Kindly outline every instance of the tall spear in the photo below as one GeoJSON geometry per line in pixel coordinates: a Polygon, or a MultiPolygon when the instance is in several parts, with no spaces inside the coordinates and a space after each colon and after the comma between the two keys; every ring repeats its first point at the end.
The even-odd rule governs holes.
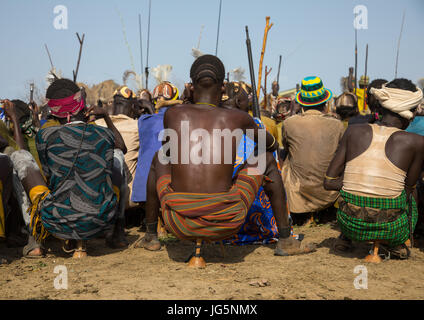
{"type": "Polygon", "coordinates": [[[251,42],[249,37],[248,26],[245,27],[246,33],[246,42],[247,50],[249,65],[251,81],[252,93],[252,97],[253,99],[252,104],[253,104],[252,108],[253,116],[260,119],[260,113],[259,109],[258,96],[255,90],[256,86],[255,76],[253,62],[251,46],[251,42]]]}
{"type": "MultiPolygon", "coordinates": [[[[367,75],[368,59],[368,43],[366,46],[366,52],[365,69],[365,91],[366,93],[366,89],[368,85],[367,82],[367,75]]],[[[365,96],[363,104],[363,110],[365,111],[367,109],[366,98],[365,96]]]]}
{"type": "Polygon", "coordinates": [[[281,54],[279,57],[279,64],[277,78],[277,84],[279,85],[280,72],[281,68],[282,56],[281,54]]]}
{"type": "Polygon", "coordinates": [[[357,30],[355,27],[355,72],[354,87],[354,91],[356,95],[357,83],[357,74],[358,60],[358,56],[357,39],[357,30]]]}
{"type": "Polygon", "coordinates": [[[146,85],[146,89],[148,89],[148,85],[149,69],[149,53],[150,35],[150,26],[151,8],[151,0],[149,0],[149,9],[148,26],[148,32],[147,49],[146,65],[145,69],[146,85]]]}
{"type": "Polygon", "coordinates": [[[218,21],[217,34],[216,47],[215,56],[217,56],[218,49],[218,45],[220,29],[221,12],[222,4],[222,0],[220,0],[219,13],[218,21]]]}
{"type": "Polygon", "coordinates": [[[401,29],[398,41],[397,51],[396,60],[395,75],[395,79],[397,78],[398,66],[399,53],[400,49],[400,44],[403,31],[404,24],[405,18],[405,11],[404,9],[402,20],[401,29]]]}
{"type": "Polygon", "coordinates": [[[139,14],[139,32],[140,48],[140,57],[141,67],[141,71],[140,75],[142,76],[143,72],[143,63],[142,46],[142,39],[141,22],[141,14],[139,14]]]}
{"type": "Polygon", "coordinates": [[[45,48],[47,52],[49,60],[51,65],[51,69],[54,69],[54,67],[51,56],[49,50],[47,46],[47,44],[45,44],[45,48]]]}

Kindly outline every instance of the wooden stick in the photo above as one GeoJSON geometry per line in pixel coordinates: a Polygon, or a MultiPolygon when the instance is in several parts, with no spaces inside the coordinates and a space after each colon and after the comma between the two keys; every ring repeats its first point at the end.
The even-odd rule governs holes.
{"type": "Polygon", "coordinates": [[[259,67],[258,84],[257,93],[258,99],[260,95],[261,82],[262,78],[262,76],[263,60],[265,52],[266,46],[267,36],[269,31],[273,25],[273,23],[269,24],[270,17],[268,15],[266,18],[266,24],[264,34],[262,52],[261,50],[261,55],[259,67]]]}
{"type": "Polygon", "coordinates": [[[268,72],[267,66],[265,67],[265,71],[264,88],[263,92],[264,94],[264,109],[267,110],[268,103],[267,94],[267,78],[270,73],[272,69],[272,67],[268,72]]]}
{"type": "Polygon", "coordinates": [[[73,79],[75,83],[77,78],[79,68],[83,45],[85,34],[83,34],[82,39],[80,37],[78,33],[76,33],[80,46],[78,58],[77,63],[76,69],[77,70],[73,71],[73,79]]]}
{"type": "Polygon", "coordinates": [[[51,66],[52,70],[54,67],[51,56],[49,50],[47,46],[47,44],[45,44],[45,48],[47,52],[48,56],[51,66]]]}

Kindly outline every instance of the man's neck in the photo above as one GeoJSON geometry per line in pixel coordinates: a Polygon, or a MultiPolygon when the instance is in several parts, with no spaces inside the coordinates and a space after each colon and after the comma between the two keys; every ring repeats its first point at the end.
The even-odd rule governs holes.
{"type": "Polygon", "coordinates": [[[385,115],[383,119],[383,120],[380,121],[380,124],[385,126],[398,128],[400,129],[404,129],[404,125],[405,126],[402,120],[396,117],[394,117],[390,115],[385,115]]]}
{"type": "Polygon", "coordinates": [[[218,106],[220,104],[221,98],[222,97],[213,97],[206,95],[205,96],[201,96],[197,97],[194,99],[193,100],[195,104],[206,104],[218,106]]]}

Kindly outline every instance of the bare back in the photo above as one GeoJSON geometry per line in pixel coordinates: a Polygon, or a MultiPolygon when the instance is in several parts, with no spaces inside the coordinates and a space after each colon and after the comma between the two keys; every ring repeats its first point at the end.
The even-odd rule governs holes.
{"type": "Polygon", "coordinates": [[[248,129],[257,129],[255,122],[247,113],[234,109],[221,108],[208,105],[200,105],[187,104],[168,109],[164,118],[164,127],[175,130],[178,135],[178,164],[171,164],[172,187],[174,191],[181,192],[215,193],[228,191],[232,184],[232,176],[238,142],[234,135],[227,144],[231,146],[225,150],[225,142],[223,137],[218,138],[216,130],[228,130],[233,133],[237,130],[244,133],[248,129]],[[202,132],[210,137],[209,144],[203,135],[199,136],[202,132]],[[201,163],[195,163],[198,158],[202,158],[201,163]]]}

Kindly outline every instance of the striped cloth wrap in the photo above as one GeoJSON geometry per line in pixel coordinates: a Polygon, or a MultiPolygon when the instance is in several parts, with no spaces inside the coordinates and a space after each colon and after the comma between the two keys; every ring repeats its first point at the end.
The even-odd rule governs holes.
{"type": "MultiPolygon", "coordinates": [[[[341,190],[340,194],[342,198],[337,213],[337,219],[343,234],[352,240],[357,241],[373,241],[378,240],[386,242],[391,247],[397,246],[406,242],[409,238],[410,229],[408,213],[409,213],[409,205],[405,190],[400,196],[394,198],[374,198],[355,195],[341,190]],[[368,222],[363,219],[359,219],[352,216],[347,210],[342,210],[347,207],[341,204],[344,200],[348,204],[360,207],[364,209],[371,208],[382,210],[399,210],[399,214],[391,221],[368,222]]],[[[415,229],[418,217],[417,205],[413,197],[412,199],[412,229],[415,229]]]]}
{"type": "Polygon", "coordinates": [[[226,239],[237,233],[244,222],[248,211],[253,202],[262,183],[263,175],[247,175],[247,168],[240,171],[232,187],[228,192],[220,193],[196,193],[174,192],[170,186],[171,180],[171,175],[165,175],[159,178],[157,182],[157,190],[161,204],[163,220],[167,229],[180,239],[189,240],[201,239],[207,241],[218,241],[226,239]]]}

